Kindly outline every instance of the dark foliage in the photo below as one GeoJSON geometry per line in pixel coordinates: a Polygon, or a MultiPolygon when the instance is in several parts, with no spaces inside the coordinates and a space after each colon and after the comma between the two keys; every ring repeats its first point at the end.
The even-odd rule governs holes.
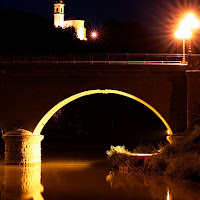
{"type": "Polygon", "coordinates": [[[114,20],[105,21],[102,25],[103,32],[105,36],[104,38],[106,45],[106,49],[110,52],[132,52],[136,53],[141,52],[146,52],[150,53],[159,51],[160,41],[159,43],[159,38],[152,35],[149,29],[145,26],[136,22],[130,21],[122,22],[114,20]]]}
{"type": "Polygon", "coordinates": [[[1,28],[2,40],[0,53],[3,55],[48,55],[51,53],[63,54],[67,52],[81,51],[82,46],[82,42],[78,40],[75,36],[75,32],[74,28],[69,28],[64,30],[60,28],[55,29],[53,25],[53,21],[45,19],[45,18],[38,16],[34,14],[25,13],[13,10],[3,11],[0,13],[0,17],[4,19],[1,24],[1,28]]]}
{"type": "MultiPolygon", "coordinates": [[[[37,15],[14,10],[0,10],[1,24],[1,44],[0,55],[50,55],[48,54],[64,55],[67,53],[109,52],[124,52],[122,53],[131,52],[159,52],[159,39],[153,36],[147,27],[138,23],[131,21],[123,22],[112,20],[104,22],[101,26],[102,28],[100,34],[99,39],[95,42],[88,38],[88,41],[81,41],[75,37],[76,34],[74,28],[69,28],[64,30],[60,28],[55,29],[53,25],[53,20],[49,20],[37,15]]],[[[91,24],[86,25],[87,30],[91,30],[91,24]]]]}

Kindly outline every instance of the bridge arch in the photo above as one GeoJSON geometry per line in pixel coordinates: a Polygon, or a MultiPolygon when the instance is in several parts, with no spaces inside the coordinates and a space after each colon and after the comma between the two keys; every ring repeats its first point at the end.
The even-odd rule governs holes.
{"type": "Polygon", "coordinates": [[[47,112],[39,122],[35,128],[33,132],[35,135],[39,135],[46,124],[51,117],[60,109],[69,103],[73,101],[82,97],[94,94],[115,94],[124,96],[132,99],[139,102],[140,103],[147,107],[158,116],[165,126],[167,128],[168,134],[172,135],[173,134],[172,130],[167,122],[157,110],[149,104],[141,99],[131,94],[124,92],[116,90],[108,89],[103,90],[97,89],[95,90],[90,90],[78,93],[67,98],[57,104],[51,109],[47,112]]]}

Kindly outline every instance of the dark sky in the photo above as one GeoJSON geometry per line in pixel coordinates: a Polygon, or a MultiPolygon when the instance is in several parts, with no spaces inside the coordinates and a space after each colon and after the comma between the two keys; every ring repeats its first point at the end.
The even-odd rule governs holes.
{"type": "MultiPolygon", "coordinates": [[[[91,20],[93,22],[98,22],[103,20],[112,18],[116,19],[125,20],[131,19],[137,21],[144,22],[149,21],[149,16],[153,14],[152,7],[154,10],[158,4],[159,0],[117,0],[88,0],[82,1],[84,0],[64,0],[65,3],[66,13],[65,17],[75,17],[82,18],[87,20],[91,20]]],[[[48,18],[53,18],[53,4],[56,0],[15,0],[3,1],[1,0],[0,3],[4,8],[10,8],[24,11],[29,12],[36,13],[48,18]]]]}
{"type": "MultiPolygon", "coordinates": [[[[100,0],[64,0],[65,6],[65,17],[76,17],[80,19],[83,19],[92,24],[98,24],[105,20],[110,19],[114,19],[121,20],[125,21],[130,19],[131,20],[146,24],[149,26],[153,26],[158,21],[165,24],[175,22],[180,17],[183,18],[184,14],[189,10],[194,10],[198,16],[200,12],[200,0],[100,0]]],[[[35,13],[50,19],[53,19],[53,5],[56,0],[0,0],[0,5],[4,8],[21,10],[27,12],[35,13]]]]}
{"type": "MultiPolygon", "coordinates": [[[[154,24],[155,21],[164,21],[166,24],[170,18],[178,14],[181,15],[189,10],[195,10],[199,16],[200,10],[200,0],[100,0],[64,0],[65,6],[65,17],[76,17],[80,19],[84,19],[89,22],[97,24],[107,19],[127,20],[131,19],[131,20],[144,23],[149,25],[154,24]],[[166,21],[166,17],[168,18],[166,21]]],[[[0,0],[0,4],[4,8],[15,9],[38,14],[47,18],[53,18],[53,5],[55,2],[55,0],[0,0]]]]}

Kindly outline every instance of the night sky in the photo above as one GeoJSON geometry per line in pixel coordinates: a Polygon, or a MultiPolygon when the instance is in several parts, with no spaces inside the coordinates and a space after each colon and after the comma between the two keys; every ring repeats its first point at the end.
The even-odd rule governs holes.
{"type": "MultiPolygon", "coordinates": [[[[176,14],[184,9],[188,9],[192,8],[196,10],[199,4],[199,0],[123,0],[125,1],[107,0],[97,1],[91,0],[64,0],[66,17],[75,17],[97,23],[107,19],[111,19],[112,18],[120,20],[130,20],[146,23],[149,25],[153,24],[156,16],[159,21],[159,17],[167,11],[172,11],[171,15],[176,14]]],[[[35,13],[48,18],[53,18],[53,3],[55,3],[55,0],[22,0],[18,1],[14,0],[4,1],[1,0],[0,4],[4,8],[21,10],[27,12],[35,13]]]]}
{"type": "MultiPolygon", "coordinates": [[[[143,21],[147,20],[148,16],[148,12],[147,10],[155,4],[157,0],[127,0],[123,1],[109,0],[110,1],[104,0],[100,1],[88,0],[83,1],[81,0],[65,0],[66,16],[64,17],[76,17],[94,21],[99,21],[112,18],[125,20],[130,19],[143,21]]],[[[4,8],[10,8],[39,14],[45,17],[53,18],[53,6],[54,0],[28,0],[30,1],[23,0],[19,1],[13,0],[8,1],[4,1],[1,3],[4,8]]]]}

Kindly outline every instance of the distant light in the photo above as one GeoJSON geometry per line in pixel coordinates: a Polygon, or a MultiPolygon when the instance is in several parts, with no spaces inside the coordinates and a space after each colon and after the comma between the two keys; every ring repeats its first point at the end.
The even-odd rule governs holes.
{"type": "Polygon", "coordinates": [[[96,33],[95,31],[91,33],[91,37],[93,38],[97,38],[97,31],[96,33]]]}

